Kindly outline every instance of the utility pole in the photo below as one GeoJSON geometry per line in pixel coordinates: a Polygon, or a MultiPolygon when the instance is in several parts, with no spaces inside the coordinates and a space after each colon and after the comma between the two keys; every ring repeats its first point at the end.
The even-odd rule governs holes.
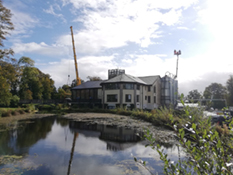
{"type": "Polygon", "coordinates": [[[177,61],[176,70],[176,74],[174,78],[175,80],[177,78],[178,72],[178,63],[179,55],[181,55],[181,51],[180,50],[178,51],[174,50],[174,55],[177,55],[177,61]]]}

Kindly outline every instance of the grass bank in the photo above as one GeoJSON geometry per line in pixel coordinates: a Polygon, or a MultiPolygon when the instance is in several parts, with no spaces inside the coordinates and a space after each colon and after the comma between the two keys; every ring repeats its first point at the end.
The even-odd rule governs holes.
{"type": "Polygon", "coordinates": [[[30,113],[35,111],[35,106],[30,104],[29,105],[21,106],[23,107],[13,108],[0,108],[0,117],[8,117],[15,116],[23,114],[30,113]]]}
{"type": "MultiPolygon", "coordinates": [[[[156,126],[162,126],[169,129],[173,130],[172,126],[175,124],[179,126],[183,124],[187,121],[188,117],[184,112],[175,110],[171,108],[166,108],[156,109],[149,111],[148,111],[137,109],[130,110],[125,108],[108,109],[92,108],[94,109],[86,108],[80,108],[70,107],[63,105],[60,104],[56,105],[42,105],[38,106],[38,111],[43,114],[44,113],[61,114],[61,115],[69,113],[107,113],[123,115],[132,117],[133,118],[143,120],[151,123],[156,126]],[[173,120],[170,119],[173,118],[173,120]]],[[[194,115],[195,111],[190,108],[190,111],[191,115],[195,116],[195,120],[197,121],[203,117],[200,115],[194,115]]]]}

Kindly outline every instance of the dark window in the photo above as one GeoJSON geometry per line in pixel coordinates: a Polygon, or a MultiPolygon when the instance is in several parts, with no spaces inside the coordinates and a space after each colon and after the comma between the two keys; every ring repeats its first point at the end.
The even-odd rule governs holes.
{"type": "Polygon", "coordinates": [[[156,86],[154,86],[154,93],[156,93],[156,86]]]}
{"type": "Polygon", "coordinates": [[[140,85],[137,85],[137,90],[140,90],[140,85]]]}
{"type": "Polygon", "coordinates": [[[147,100],[147,96],[145,96],[145,100],[147,100]]]}
{"type": "Polygon", "coordinates": [[[112,84],[107,84],[105,85],[105,89],[108,90],[119,89],[119,84],[115,83],[110,83],[112,84]]]}
{"type": "Polygon", "coordinates": [[[150,92],[151,91],[151,87],[149,85],[148,87],[148,92],[150,92]]]}
{"type": "Polygon", "coordinates": [[[131,102],[131,94],[126,94],[125,97],[125,102],[131,102]]]}
{"type": "Polygon", "coordinates": [[[148,97],[148,103],[152,102],[151,101],[151,99],[149,95],[148,97]]]}
{"type": "Polygon", "coordinates": [[[107,102],[117,102],[117,98],[118,99],[116,94],[114,95],[107,95],[107,102]]]}
{"type": "Polygon", "coordinates": [[[156,103],[156,96],[154,96],[154,103],[156,103]]]}
{"type": "Polygon", "coordinates": [[[134,85],[129,83],[125,84],[123,84],[123,89],[134,89],[134,85]]]}
{"type": "Polygon", "coordinates": [[[139,95],[137,95],[137,102],[139,102],[139,95]]]}
{"type": "Polygon", "coordinates": [[[146,92],[147,88],[145,85],[145,90],[146,92]]]}

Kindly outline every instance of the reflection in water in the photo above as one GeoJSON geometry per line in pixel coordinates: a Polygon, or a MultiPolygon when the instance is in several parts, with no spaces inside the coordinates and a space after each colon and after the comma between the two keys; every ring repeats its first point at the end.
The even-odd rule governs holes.
{"type": "Polygon", "coordinates": [[[123,127],[119,127],[116,125],[112,125],[94,124],[90,124],[83,122],[70,121],[69,126],[71,131],[74,132],[78,132],[81,130],[88,130],[100,132],[100,134],[99,138],[102,140],[108,141],[121,142],[123,143],[128,142],[137,142],[141,140],[140,137],[140,136],[144,135],[140,132],[140,133],[134,129],[127,128],[123,127]]]}
{"type": "Polygon", "coordinates": [[[68,169],[67,175],[71,174],[70,173],[70,170],[72,163],[74,152],[76,140],[78,136],[78,133],[74,133],[74,136],[72,146],[70,157],[68,169]]]}
{"type": "MultiPolygon", "coordinates": [[[[70,121],[65,119],[57,118],[45,118],[19,122],[21,126],[12,130],[0,132],[0,155],[15,155],[22,156],[20,161],[15,160],[14,162],[0,164],[0,174],[6,174],[5,170],[8,169],[14,170],[14,167],[17,167],[19,173],[27,175],[41,174],[58,175],[70,174],[95,175],[111,174],[115,175],[122,174],[148,174],[148,171],[143,168],[133,161],[133,156],[146,161],[147,165],[154,174],[157,172],[162,172],[162,163],[159,159],[159,155],[149,147],[145,148],[145,144],[138,135],[142,135],[142,133],[137,133],[137,131],[122,127],[101,125],[70,121]],[[33,169],[27,168],[29,167],[33,167],[33,169]]],[[[177,148],[172,145],[166,145],[166,151],[171,159],[176,160],[178,159],[177,148]]]]}

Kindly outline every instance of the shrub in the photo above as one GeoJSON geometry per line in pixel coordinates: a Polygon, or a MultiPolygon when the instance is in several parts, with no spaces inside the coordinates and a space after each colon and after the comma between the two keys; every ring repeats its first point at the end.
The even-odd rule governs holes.
{"type": "Polygon", "coordinates": [[[21,113],[17,110],[14,110],[10,113],[13,115],[19,115],[21,113]]]}
{"type": "Polygon", "coordinates": [[[24,110],[22,109],[18,109],[19,113],[21,114],[25,114],[24,110]]]}
{"type": "MultiPolygon", "coordinates": [[[[157,148],[153,143],[155,140],[149,130],[145,136],[147,140],[151,142],[150,146],[154,149],[156,149],[160,156],[160,158],[164,163],[164,174],[216,174],[233,174],[233,164],[232,162],[233,158],[232,154],[233,150],[233,143],[232,132],[233,120],[229,125],[229,129],[225,124],[222,129],[219,125],[214,126],[216,127],[211,126],[211,120],[202,118],[202,113],[201,115],[200,109],[193,109],[186,107],[184,109],[185,114],[184,119],[180,123],[180,125],[174,124],[174,117],[173,115],[164,116],[165,118],[169,117],[170,123],[174,125],[170,125],[173,128],[181,146],[188,157],[182,161],[180,160],[176,163],[169,159],[164,151],[158,143],[157,148]]],[[[181,98],[181,102],[184,103],[182,100],[181,98]]]]}
{"type": "Polygon", "coordinates": [[[10,106],[15,107],[17,107],[19,103],[20,98],[16,95],[15,95],[13,96],[12,97],[10,102],[10,106]]]}

